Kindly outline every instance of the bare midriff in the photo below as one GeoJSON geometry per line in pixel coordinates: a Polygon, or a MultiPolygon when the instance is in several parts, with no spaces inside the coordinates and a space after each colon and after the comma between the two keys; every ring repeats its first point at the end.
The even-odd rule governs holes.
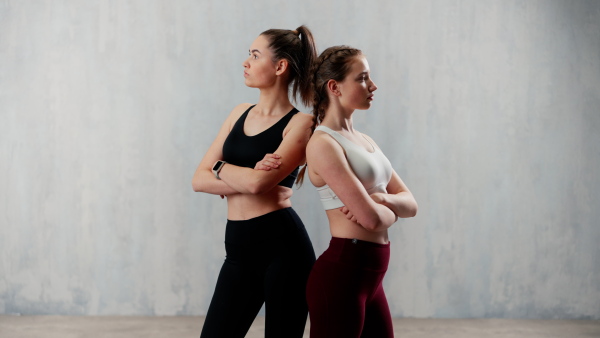
{"type": "Polygon", "coordinates": [[[355,222],[348,220],[345,214],[340,211],[340,209],[332,209],[326,211],[329,221],[330,229],[332,237],[355,239],[357,239],[382,244],[387,244],[389,241],[387,229],[377,232],[370,231],[355,222]]]}
{"type": "Polygon", "coordinates": [[[290,198],[293,192],[292,189],[279,186],[265,193],[256,195],[248,194],[236,194],[227,196],[228,208],[228,213],[227,218],[230,220],[246,220],[260,216],[278,210],[289,207],[291,207],[291,203],[290,198]]]}

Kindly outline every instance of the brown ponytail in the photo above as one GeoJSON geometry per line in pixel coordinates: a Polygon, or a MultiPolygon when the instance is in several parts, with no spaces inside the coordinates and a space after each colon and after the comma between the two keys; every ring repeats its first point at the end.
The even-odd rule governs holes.
{"type": "MultiPolygon", "coordinates": [[[[329,99],[327,91],[327,82],[332,79],[336,81],[342,81],[346,76],[350,68],[350,62],[353,58],[362,54],[361,50],[347,46],[336,46],[325,49],[312,65],[310,72],[310,82],[312,93],[311,95],[313,108],[313,120],[312,131],[322,122],[325,116],[325,112],[329,105],[329,99]]],[[[296,182],[299,187],[302,184],[307,166],[305,165],[299,173],[296,182]]],[[[309,105],[306,101],[304,105],[309,105]]]]}
{"type": "MultiPolygon", "coordinates": [[[[289,73],[289,82],[292,86],[292,97],[295,103],[298,95],[305,106],[309,106],[313,101],[313,89],[311,80],[312,76],[311,72],[312,66],[317,57],[317,52],[315,42],[311,32],[306,26],[302,25],[295,30],[271,29],[264,31],[261,35],[266,36],[270,43],[269,46],[274,55],[274,62],[284,58],[288,61],[289,73]]],[[[295,183],[299,186],[303,185],[302,184],[306,168],[305,165],[299,173],[295,183]]]]}
{"type": "Polygon", "coordinates": [[[266,36],[270,43],[269,47],[274,55],[274,62],[285,58],[288,62],[289,71],[289,81],[292,86],[292,97],[295,102],[298,95],[299,95],[303,104],[307,106],[312,102],[312,91],[309,72],[314,61],[317,57],[315,42],[311,32],[306,26],[302,25],[295,30],[271,29],[264,31],[261,35],[266,36]]]}

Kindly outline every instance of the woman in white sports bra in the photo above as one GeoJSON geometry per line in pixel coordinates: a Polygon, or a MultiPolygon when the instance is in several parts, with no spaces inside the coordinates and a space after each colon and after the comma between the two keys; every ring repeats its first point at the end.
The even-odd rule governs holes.
{"type": "Polygon", "coordinates": [[[382,281],[388,266],[390,248],[387,229],[399,218],[414,217],[417,211],[417,204],[410,191],[392,168],[389,161],[370,137],[354,129],[352,118],[354,111],[369,109],[373,101],[373,92],[378,88],[370,77],[369,65],[360,50],[346,46],[336,46],[326,49],[320,56],[313,68],[314,106],[315,124],[319,124],[307,146],[307,168],[310,180],[317,188],[328,217],[332,238],[329,248],[319,257],[312,270],[307,287],[307,297],[310,317],[312,338],[325,337],[393,337],[393,329],[388,305],[382,286],[382,281]]]}

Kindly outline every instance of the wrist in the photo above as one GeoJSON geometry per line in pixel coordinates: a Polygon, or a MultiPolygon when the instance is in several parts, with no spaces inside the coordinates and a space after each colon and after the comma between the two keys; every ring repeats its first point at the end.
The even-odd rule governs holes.
{"type": "Polygon", "coordinates": [[[227,162],[221,160],[217,160],[219,161],[216,161],[212,168],[212,171],[216,178],[220,180],[221,180],[219,174],[224,166],[227,162]]]}

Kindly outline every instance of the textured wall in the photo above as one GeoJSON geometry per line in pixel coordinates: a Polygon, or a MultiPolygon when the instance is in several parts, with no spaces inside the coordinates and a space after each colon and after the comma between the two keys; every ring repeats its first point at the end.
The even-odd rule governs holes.
{"type": "MultiPolygon", "coordinates": [[[[256,101],[257,91],[244,87],[241,64],[253,39],[266,28],[293,28],[305,23],[313,30],[321,50],[333,44],[350,44],[365,50],[379,90],[372,110],[356,113],[356,127],[376,138],[421,205],[417,218],[400,221],[391,232],[393,255],[385,284],[393,315],[412,317],[600,318],[600,176],[600,35],[600,3],[596,1],[417,1],[257,1],[16,1],[0,0],[0,313],[109,315],[204,315],[224,253],[225,202],[213,196],[191,192],[190,178],[229,110],[238,103],[256,101]]],[[[306,223],[318,254],[325,249],[330,236],[313,187],[307,183],[294,197],[294,205],[306,223]]]]}

